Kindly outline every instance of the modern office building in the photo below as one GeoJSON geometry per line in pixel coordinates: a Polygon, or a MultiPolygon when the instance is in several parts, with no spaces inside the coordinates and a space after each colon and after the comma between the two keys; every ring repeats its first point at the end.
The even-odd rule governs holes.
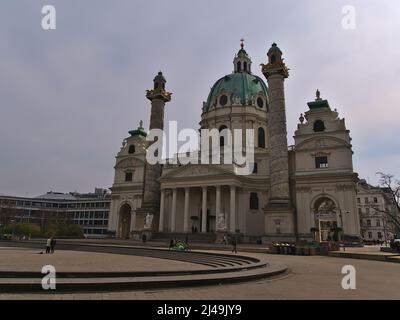
{"type": "Polygon", "coordinates": [[[41,226],[42,228],[49,224],[56,223],[73,223],[82,226],[85,236],[90,237],[106,237],[107,231],[110,203],[111,199],[110,194],[106,189],[96,188],[94,193],[85,193],[71,192],[65,194],[51,191],[43,195],[31,198],[0,195],[0,224],[5,225],[12,223],[33,223],[41,226]]]}

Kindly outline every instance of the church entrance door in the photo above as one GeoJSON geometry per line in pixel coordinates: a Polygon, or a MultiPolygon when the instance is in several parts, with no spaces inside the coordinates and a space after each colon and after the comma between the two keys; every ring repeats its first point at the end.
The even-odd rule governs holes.
{"type": "Polygon", "coordinates": [[[120,227],[119,230],[119,234],[120,238],[125,239],[129,239],[130,237],[131,216],[131,208],[128,204],[124,204],[121,208],[120,211],[120,215],[119,213],[120,219],[119,223],[120,227]]]}

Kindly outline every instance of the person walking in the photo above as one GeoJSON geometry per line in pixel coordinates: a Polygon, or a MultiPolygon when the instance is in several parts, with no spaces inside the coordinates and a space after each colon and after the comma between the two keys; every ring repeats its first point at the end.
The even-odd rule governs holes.
{"type": "Polygon", "coordinates": [[[57,242],[55,238],[53,237],[51,238],[50,247],[50,253],[53,254],[55,250],[56,242],[57,242]]]}
{"type": "Polygon", "coordinates": [[[51,238],[48,238],[46,242],[46,254],[49,254],[50,253],[51,243],[51,238]]]}
{"type": "Polygon", "coordinates": [[[237,241],[236,237],[233,237],[232,242],[232,253],[236,253],[235,254],[237,253],[237,241]]]}
{"type": "Polygon", "coordinates": [[[169,245],[169,250],[173,249],[175,245],[175,243],[173,239],[171,239],[169,245]]]}

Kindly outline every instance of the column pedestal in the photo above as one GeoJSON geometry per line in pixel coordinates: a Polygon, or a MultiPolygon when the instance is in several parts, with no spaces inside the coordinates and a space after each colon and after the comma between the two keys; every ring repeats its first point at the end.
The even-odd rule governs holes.
{"type": "Polygon", "coordinates": [[[296,240],[294,225],[294,210],[289,204],[276,201],[275,202],[271,202],[264,208],[265,218],[266,234],[262,239],[263,243],[280,242],[295,242],[296,240]]]}

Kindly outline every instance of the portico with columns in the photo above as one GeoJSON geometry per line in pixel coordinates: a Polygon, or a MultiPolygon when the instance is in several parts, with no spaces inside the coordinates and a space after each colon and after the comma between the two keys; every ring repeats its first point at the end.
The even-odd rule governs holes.
{"type": "Polygon", "coordinates": [[[261,204],[266,201],[266,192],[262,192],[262,185],[258,186],[260,198],[260,210],[250,209],[250,193],[258,188],[249,188],[246,182],[241,181],[242,176],[236,176],[225,169],[219,168],[214,165],[189,165],[182,167],[176,166],[164,169],[167,173],[161,178],[161,188],[160,207],[158,231],[162,233],[222,233],[233,234],[238,233],[257,236],[261,236],[263,232],[262,226],[258,231],[256,226],[263,222],[263,217],[261,204]],[[250,214],[252,219],[247,219],[250,214]]]}

